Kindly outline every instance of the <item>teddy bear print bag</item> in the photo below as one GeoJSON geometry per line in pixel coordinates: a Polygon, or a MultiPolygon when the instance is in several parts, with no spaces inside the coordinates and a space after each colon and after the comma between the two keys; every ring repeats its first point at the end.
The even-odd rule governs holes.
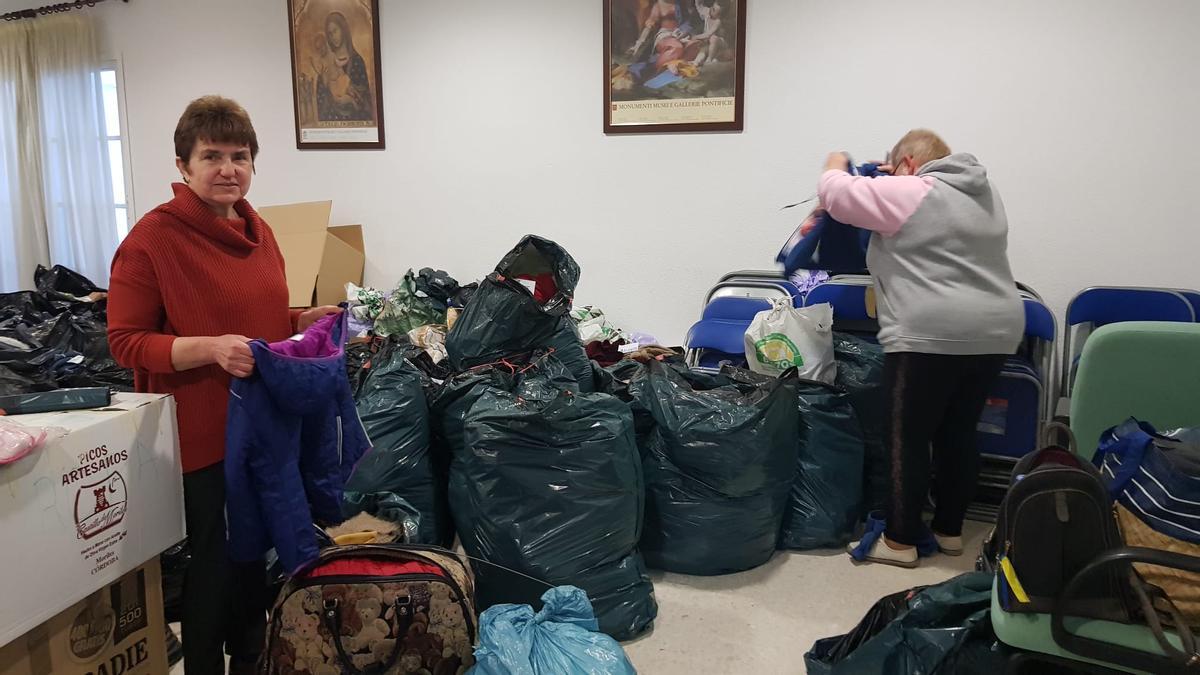
{"type": "Polygon", "coordinates": [[[271,614],[262,672],[271,675],[332,675],[369,673],[381,675],[462,675],[474,664],[473,649],[477,629],[473,578],[468,568],[444,549],[399,544],[335,546],[324,549],[316,561],[292,577],[282,588],[271,614]]]}

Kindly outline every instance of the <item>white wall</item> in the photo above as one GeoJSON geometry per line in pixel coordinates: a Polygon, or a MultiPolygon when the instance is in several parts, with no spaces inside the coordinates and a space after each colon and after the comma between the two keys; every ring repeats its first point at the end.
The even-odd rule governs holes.
{"type": "MultiPolygon", "coordinates": [[[[779,214],[778,206],[810,196],[826,151],[843,148],[861,160],[876,158],[910,127],[927,126],[942,133],[954,149],[974,152],[989,168],[1007,203],[1011,226],[1010,253],[1017,276],[1040,290],[1060,312],[1075,289],[1103,283],[1199,287],[1200,206],[1194,196],[1200,103],[1194,64],[1200,61],[1200,3],[1190,0],[1012,0],[1003,3],[972,0],[817,2],[809,0],[752,0],[749,9],[745,133],[606,137],[601,133],[601,2],[597,0],[458,0],[451,2],[381,0],[387,151],[376,152],[295,151],[285,1],[277,0],[138,0],[106,3],[92,10],[104,23],[108,49],[123,56],[137,209],[141,213],[167,198],[174,171],[171,138],[176,119],[190,98],[218,92],[243,102],[255,121],[263,149],[250,201],[261,204],[332,198],[335,221],[363,223],[368,241],[368,282],[388,285],[409,267],[440,266],[465,281],[484,275],[523,232],[541,233],[564,244],[584,267],[579,302],[601,305],[621,324],[679,342],[698,313],[703,293],[723,271],[768,265],[799,214],[779,214]]],[[[0,8],[29,4],[2,0],[0,8]]]]}

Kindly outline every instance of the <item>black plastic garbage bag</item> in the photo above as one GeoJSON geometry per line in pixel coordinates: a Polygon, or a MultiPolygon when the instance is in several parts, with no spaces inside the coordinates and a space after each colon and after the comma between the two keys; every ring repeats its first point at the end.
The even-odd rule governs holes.
{"type": "Polygon", "coordinates": [[[809,675],[856,675],[864,673],[883,675],[918,675],[1004,672],[1009,650],[996,640],[989,617],[991,587],[994,575],[974,571],[939,584],[887,596],[876,604],[856,628],[848,634],[818,640],[804,657],[809,675]]]}
{"type": "MultiPolygon", "coordinates": [[[[618,639],[629,639],[648,629],[657,613],[653,590],[637,547],[643,519],[644,487],[631,415],[626,404],[604,393],[583,393],[562,364],[551,354],[516,368],[494,367],[459,375],[447,382],[434,407],[440,421],[440,434],[452,452],[449,489],[452,514],[464,549],[470,555],[552,585],[572,584],[585,590],[592,602],[602,631],[618,639]]],[[[506,602],[536,606],[544,585],[518,587],[488,565],[475,565],[480,608],[506,602]]]]}
{"type": "Polygon", "coordinates": [[[592,391],[590,377],[591,367],[572,321],[568,315],[580,274],[579,267],[569,253],[554,242],[528,234],[506,255],[473,295],[447,337],[446,346],[451,367],[458,372],[520,354],[552,348],[559,360],[570,368],[583,391],[592,391]]]}
{"type": "Polygon", "coordinates": [[[459,283],[445,271],[428,268],[422,268],[419,272],[416,279],[416,286],[418,290],[424,293],[430,298],[440,304],[443,309],[449,306],[450,302],[460,290],[459,283]]]}
{"type": "Polygon", "coordinates": [[[35,269],[34,280],[36,289],[41,292],[55,292],[77,297],[86,297],[94,293],[103,293],[107,290],[99,287],[82,274],[61,265],[56,265],[49,269],[39,264],[35,269]]]}
{"type": "Polygon", "coordinates": [[[696,575],[716,575],[746,570],[768,562],[775,550],[797,459],[797,404],[795,379],[768,379],[745,371],[734,376],[696,374],[680,364],[655,361],[648,364],[645,376],[631,382],[636,397],[651,413],[656,424],[643,452],[647,491],[646,524],[641,546],[649,567],[696,575]]]}
{"type": "Polygon", "coordinates": [[[851,540],[861,516],[864,443],[861,428],[847,394],[839,388],[818,382],[802,381],[798,383],[799,419],[799,453],[796,471],[780,535],[779,548],[802,550],[826,547],[838,547],[851,540]]]}
{"type": "Polygon", "coordinates": [[[424,390],[425,375],[407,358],[422,351],[403,340],[389,338],[370,356],[364,376],[355,393],[356,408],[373,447],[358,463],[346,484],[343,499],[343,511],[347,518],[363,511],[399,524],[412,520],[411,507],[419,513],[417,536],[413,542],[446,546],[452,544],[453,534],[445,487],[447,466],[436,461],[431,444],[429,411],[424,390]]]}
{"type": "Polygon", "coordinates": [[[837,364],[836,384],[847,391],[861,426],[865,449],[863,479],[863,513],[886,508],[890,487],[890,459],[885,442],[888,411],[888,402],[883,380],[884,366],[884,355],[882,347],[847,333],[834,334],[835,357],[837,364]]]}
{"type": "Polygon", "coordinates": [[[72,387],[104,386],[116,390],[131,390],[133,386],[132,372],[119,366],[112,357],[108,346],[106,303],[101,296],[86,298],[89,294],[103,292],[90,281],[67,268],[56,267],[50,270],[39,268],[36,279],[39,290],[0,294],[0,394],[16,394],[72,387]]]}

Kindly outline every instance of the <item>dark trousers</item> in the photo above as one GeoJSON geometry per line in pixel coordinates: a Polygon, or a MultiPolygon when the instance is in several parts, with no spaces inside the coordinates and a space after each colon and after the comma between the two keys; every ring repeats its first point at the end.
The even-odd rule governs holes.
{"type": "Polygon", "coordinates": [[[890,458],[891,493],[886,514],[888,539],[899,544],[914,545],[922,538],[924,527],[921,516],[930,485],[931,463],[934,475],[933,491],[936,507],[931,527],[941,535],[960,536],[967,508],[974,496],[980,465],[976,441],[976,428],[990,390],[1006,359],[1001,355],[957,356],[916,353],[888,353],[885,358],[885,388],[888,393],[890,410],[887,435],[890,458]]]}
{"type": "Polygon", "coordinates": [[[224,654],[228,653],[236,663],[254,662],[262,650],[265,636],[268,595],[265,563],[235,564],[226,555],[225,481],[223,463],[184,474],[185,515],[191,558],[185,574],[182,604],[182,636],[185,672],[189,675],[223,675],[226,671],[224,654]]]}

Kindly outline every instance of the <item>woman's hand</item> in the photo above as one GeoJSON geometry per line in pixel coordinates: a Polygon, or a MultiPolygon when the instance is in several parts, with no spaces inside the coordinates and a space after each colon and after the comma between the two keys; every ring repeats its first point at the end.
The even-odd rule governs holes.
{"type": "Polygon", "coordinates": [[[339,313],[342,310],[336,306],[320,306],[308,310],[300,314],[297,321],[297,331],[303,333],[313,324],[322,318],[331,314],[339,313]]]}
{"type": "Polygon", "coordinates": [[[234,377],[241,378],[247,377],[252,374],[254,367],[254,357],[249,345],[250,339],[239,335],[224,335],[217,337],[211,338],[210,348],[212,361],[234,377]]]}
{"type": "Polygon", "coordinates": [[[824,170],[827,171],[831,170],[848,171],[850,165],[848,156],[842,152],[833,152],[828,155],[824,170]]]}

